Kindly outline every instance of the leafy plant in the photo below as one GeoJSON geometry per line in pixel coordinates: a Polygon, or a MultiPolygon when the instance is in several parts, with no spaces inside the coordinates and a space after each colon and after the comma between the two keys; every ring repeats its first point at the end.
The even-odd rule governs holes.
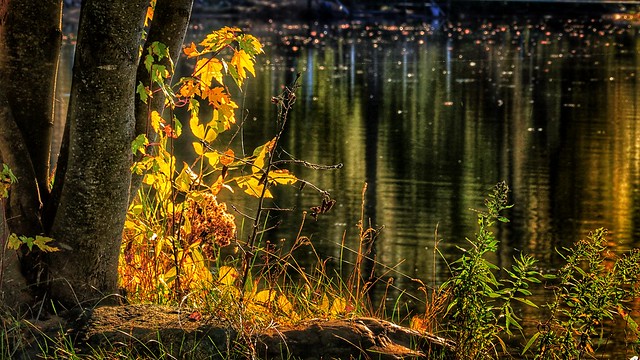
{"type": "Polygon", "coordinates": [[[536,359],[549,359],[582,358],[594,355],[600,345],[606,345],[605,326],[616,327],[615,318],[621,319],[625,328],[635,340],[637,347],[639,335],[638,325],[630,315],[630,303],[640,295],[640,249],[634,249],[620,256],[608,251],[605,229],[600,228],[594,231],[585,239],[558,253],[567,262],[557,273],[557,284],[553,286],[554,300],[545,306],[550,310],[550,317],[538,325],[538,330],[530,339],[523,352],[532,350],[536,359]]]}
{"type": "Polygon", "coordinates": [[[520,319],[515,313],[513,308],[514,300],[530,306],[537,307],[525,297],[532,295],[528,288],[531,283],[539,283],[540,274],[535,268],[536,259],[523,255],[515,259],[511,270],[505,270],[507,277],[499,281],[496,275],[500,269],[485,257],[497,251],[499,243],[491,230],[496,222],[505,222],[509,220],[500,214],[503,210],[511,208],[507,203],[508,186],[503,182],[499,182],[485,201],[487,212],[477,211],[478,231],[474,239],[467,239],[471,246],[467,249],[460,248],[463,252],[459,259],[450,264],[453,271],[453,276],[442,285],[440,291],[447,294],[450,300],[445,315],[449,331],[457,343],[456,350],[458,358],[471,359],[491,358],[499,352],[498,343],[503,350],[507,348],[500,336],[503,334],[512,335],[514,330],[521,330],[520,319]]]}
{"type": "Polygon", "coordinates": [[[254,74],[254,58],[264,50],[256,38],[235,28],[225,27],[210,34],[198,45],[192,44],[184,49],[185,56],[196,59],[192,76],[182,78],[174,86],[165,82],[173,71],[173,65],[159,65],[159,61],[168,57],[168,48],[155,42],[143,59],[152,81],[152,87],[138,86],[138,95],[145,102],[160,90],[166,97],[166,116],[154,111],[150,113],[149,125],[155,135],[152,140],[141,134],[132,144],[132,151],[139,153],[141,158],[131,169],[142,177],[142,186],[128,213],[125,225],[120,269],[121,285],[130,297],[140,300],[162,301],[177,300],[190,293],[202,293],[214,280],[208,266],[217,258],[217,248],[229,244],[235,237],[236,228],[234,216],[228,213],[226,205],[217,201],[217,195],[224,188],[231,190],[230,183],[235,183],[247,193],[257,197],[271,197],[268,187],[277,184],[291,184],[297,181],[294,175],[283,169],[266,172],[264,167],[275,144],[273,139],[259,147],[248,157],[237,157],[228,145],[213,146],[219,139],[219,135],[229,130],[236,123],[235,110],[238,106],[229,95],[225,79],[229,78],[240,87],[249,74],[254,74]],[[178,165],[173,152],[174,141],[182,134],[182,125],[173,111],[180,106],[189,111],[189,128],[195,139],[192,145],[197,157],[191,164],[183,163],[178,165]],[[203,120],[200,112],[202,104],[211,107],[211,117],[203,120]]]}

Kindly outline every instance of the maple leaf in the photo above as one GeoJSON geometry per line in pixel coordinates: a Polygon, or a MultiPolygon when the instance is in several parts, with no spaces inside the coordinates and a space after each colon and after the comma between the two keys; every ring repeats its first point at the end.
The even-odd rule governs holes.
{"type": "Polygon", "coordinates": [[[183,82],[182,86],[180,88],[179,93],[181,97],[188,98],[192,97],[195,94],[199,95],[200,91],[198,87],[196,87],[193,80],[188,80],[183,82]]]}
{"type": "Polygon", "coordinates": [[[216,52],[220,50],[224,47],[232,43],[236,38],[236,33],[241,32],[240,28],[230,27],[224,27],[219,30],[213,32],[206,37],[200,44],[205,47],[207,51],[216,52]]]}
{"type": "Polygon", "coordinates": [[[223,66],[219,59],[215,58],[203,58],[198,60],[196,64],[194,76],[199,77],[202,82],[209,87],[212,83],[212,80],[215,79],[218,83],[223,84],[223,74],[222,72],[223,66]]]}
{"type": "Polygon", "coordinates": [[[250,55],[255,55],[263,53],[263,49],[262,45],[257,38],[252,35],[246,34],[247,35],[242,35],[238,41],[239,48],[245,51],[250,55]]]}
{"type": "Polygon", "coordinates": [[[201,55],[196,46],[195,43],[192,42],[189,47],[184,47],[183,51],[188,58],[196,57],[201,55]]]}
{"type": "Polygon", "coordinates": [[[241,86],[242,82],[247,76],[245,69],[250,72],[254,77],[255,73],[254,65],[252,57],[243,50],[238,50],[234,55],[231,60],[231,64],[236,68],[239,78],[239,85],[241,86]]]}

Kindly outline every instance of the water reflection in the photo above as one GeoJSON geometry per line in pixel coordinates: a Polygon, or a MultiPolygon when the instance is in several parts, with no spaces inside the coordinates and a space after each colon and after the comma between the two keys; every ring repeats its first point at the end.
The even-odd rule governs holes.
{"type": "MultiPolygon", "coordinates": [[[[410,277],[419,277],[427,282],[438,281],[449,274],[444,261],[432,253],[436,237],[442,240],[439,247],[446,259],[457,257],[455,247],[474,234],[476,220],[471,208],[481,208],[485,194],[497,181],[506,180],[513,190],[511,198],[515,206],[508,214],[512,222],[496,230],[502,243],[496,262],[507,266],[519,250],[538,256],[546,267],[556,267],[555,248],[569,245],[597,227],[609,227],[614,251],[640,245],[640,150],[639,99],[640,43],[637,28],[592,19],[547,23],[535,21],[451,24],[439,27],[429,25],[403,26],[370,26],[363,24],[305,25],[247,25],[266,45],[267,54],[261,58],[257,76],[241,96],[246,120],[243,135],[246,152],[270,138],[275,130],[275,111],[269,99],[301,71],[302,84],[283,145],[294,157],[320,164],[345,163],[341,171],[294,170],[298,175],[331,192],[339,204],[328,214],[306,223],[305,230],[323,256],[339,257],[343,236],[348,246],[357,248],[357,229],[363,184],[367,183],[365,215],[375,227],[385,225],[376,245],[377,260],[397,268],[405,276],[393,275],[399,288],[412,287],[410,277]]],[[[283,225],[266,235],[266,239],[293,241],[304,211],[320,202],[320,195],[308,189],[300,193],[294,189],[279,189],[276,206],[296,209],[289,213],[272,213],[273,221],[283,220],[283,225]]],[[[205,30],[227,24],[198,20],[191,36],[198,38],[205,30]]],[[[245,214],[256,205],[254,199],[232,199],[245,214]]]]}

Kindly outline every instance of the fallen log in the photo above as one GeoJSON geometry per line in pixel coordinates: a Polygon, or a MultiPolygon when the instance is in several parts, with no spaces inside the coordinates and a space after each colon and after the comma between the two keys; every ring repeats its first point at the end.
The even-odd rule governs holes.
{"type": "Polygon", "coordinates": [[[292,358],[301,359],[347,359],[352,358],[375,359],[453,359],[454,345],[452,341],[430,334],[421,333],[380,319],[366,317],[332,320],[315,319],[303,322],[294,326],[273,324],[254,334],[243,334],[235,331],[228,320],[169,307],[151,305],[102,306],[84,313],[68,333],[76,343],[77,351],[86,353],[94,349],[105,349],[124,348],[138,355],[167,353],[178,359],[226,359],[232,357],[248,357],[264,359],[292,358]]]}

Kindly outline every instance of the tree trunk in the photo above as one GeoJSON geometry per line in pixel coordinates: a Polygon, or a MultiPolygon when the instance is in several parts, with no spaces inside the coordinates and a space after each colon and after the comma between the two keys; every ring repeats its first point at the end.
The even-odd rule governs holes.
{"type": "Polygon", "coordinates": [[[48,190],[50,147],[54,117],[53,112],[61,38],[62,0],[56,0],[3,0],[2,8],[7,12],[1,17],[6,21],[4,25],[2,50],[5,57],[3,73],[7,76],[2,80],[6,90],[8,103],[12,111],[15,122],[20,131],[32,164],[42,201],[45,201],[48,190]]]}
{"type": "Polygon", "coordinates": [[[65,132],[68,149],[66,155],[67,171],[56,177],[56,186],[60,186],[60,200],[50,232],[61,251],[49,254],[47,260],[50,279],[50,297],[70,307],[117,293],[117,270],[122,231],[128,203],[132,157],[130,144],[133,137],[135,124],[134,112],[135,80],[144,19],[148,0],[87,0],[82,4],[68,115],[65,132]]]}
{"type": "Polygon", "coordinates": [[[37,282],[41,270],[38,264],[39,254],[35,251],[25,256],[25,251],[16,252],[8,250],[5,243],[6,237],[12,232],[22,235],[32,236],[44,233],[41,218],[42,206],[48,195],[49,160],[55,88],[61,35],[62,0],[0,0],[0,70],[3,80],[0,84],[0,159],[12,169],[19,181],[10,188],[10,197],[1,211],[5,221],[2,225],[4,233],[0,240],[3,247],[0,273],[3,302],[13,309],[30,301],[28,285],[37,282]],[[22,275],[20,264],[31,263],[21,267],[26,270],[28,279],[22,275]]]}

